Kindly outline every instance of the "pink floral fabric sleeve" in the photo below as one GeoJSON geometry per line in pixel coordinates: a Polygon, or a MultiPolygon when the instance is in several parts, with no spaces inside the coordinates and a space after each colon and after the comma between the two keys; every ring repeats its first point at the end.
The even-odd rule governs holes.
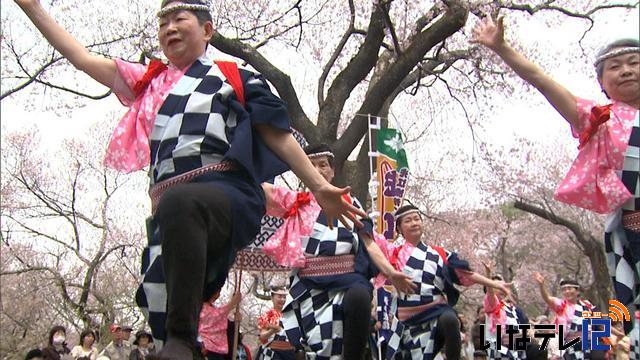
{"type": "Polygon", "coordinates": [[[142,169],[150,164],[150,155],[149,138],[157,112],[170,90],[185,72],[171,65],[164,71],[150,81],[146,89],[136,97],[133,92],[133,87],[146,73],[146,66],[141,64],[128,62],[116,58],[117,71],[112,90],[124,106],[130,108],[120,121],[113,132],[104,160],[104,165],[119,171],[126,173],[142,169]]]}
{"type": "Polygon", "coordinates": [[[552,297],[552,303],[551,309],[555,314],[555,318],[554,323],[557,325],[562,325],[566,328],[571,322],[574,311],[575,306],[567,301],[559,298],[552,297]]]}
{"type": "Polygon", "coordinates": [[[502,311],[502,303],[494,293],[492,297],[487,293],[484,298],[483,305],[484,310],[487,315],[489,322],[489,328],[491,333],[496,333],[496,325],[499,324],[505,325],[506,321],[506,315],[504,311],[502,311]]]}
{"type": "Polygon", "coordinates": [[[204,348],[209,351],[224,354],[228,354],[228,345],[226,333],[228,323],[227,318],[231,309],[229,305],[227,304],[218,307],[205,303],[201,309],[198,333],[202,341],[204,348]]]}
{"type": "Polygon", "coordinates": [[[279,217],[284,219],[284,223],[263,246],[262,251],[269,256],[278,264],[282,266],[296,268],[301,268],[305,266],[305,258],[301,243],[301,237],[306,236],[310,236],[315,222],[320,212],[321,208],[311,193],[305,192],[297,192],[279,187],[273,187],[271,194],[270,205],[267,210],[267,214],[272,216],[279,217]]]}
{"type": "MultiPolygon", "coordinates": [[[[398,247],[385,238],[384,235],[378,233],[374,231],[373,236],[376,243],[381,250],[386,259],[391,262],[394,251],[398,247]]],[[[374,288],[377,289],[381,287],[385,284],[386,278],[380,272],[374,279],[374,288]]]]}
{"type": "MultiPolygon", "coordinates": [[[[603,214],[611,213],[619,209],[622,204],[632,196],[621,181],[617,172],[623,168],[624,156],[637,110],[618,102],[614,102],[611,107],[609,120],[598,126],[596,131],[581,149],[566,175],[556,190],[554,198],[561,202],[603,214]]],[[[578,138],[591,122],[592,109],[597,105],[594,101],[577,98],[578,122],[576,127],[572,127],[572,133],[574,137],[578,138]]]]}
{"type": "Polygon", "coordinates": [[[570,123],[572,135],[575,138],[579,138],[579,135],[584,131],[586,127],[589,122],[589,118],[590,114],[592,108],[598,104],[595,101],[581,98],[576,98],[577,103],[578,119],[577,123],[573,127],[570,123]]]}

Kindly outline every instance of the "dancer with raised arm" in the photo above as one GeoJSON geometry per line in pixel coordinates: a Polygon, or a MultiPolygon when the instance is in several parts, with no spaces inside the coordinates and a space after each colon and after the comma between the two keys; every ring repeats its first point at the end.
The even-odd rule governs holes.
{"type": "Polygon", "coordinates": [[[238,251],[254,239],[265,211],[265,199],[260,184],[290,167],[311,190],[329,218],[354,218],[355,214],[366,215],[341,197],[350,190],[333,187],[314,168],[290,132],[286,104],[272,93],[261,74],[237,68],[234,63],[214,62],[204,54],[215,31],[207,2],[203,0],[163,0],[158,15],[158,40],[169,64],[154,60],[147,66],[92,54],[49,16],[38,0],[15,0],[49,43],[76,67],[112,90],[129,110],[115,130],[105,160],[106,165],[126,173],[149,166],[153,216],[148,225],[149,245],[143,253],[143,282],[136,296],[137,303],[146,311],[156,344],[165,346],[158,355],[162,359],[190,359],[195,352],[199,315],[202,304],[221,288],[238,251]]]}
{"type": "Polygon", "coordinates": [[[460,259],[456,253],[428,243],[424,231],[424,226],[420,210],[412,205],[404,205],[395,212],[396,228],[405,240],[404,244],[396,249],[390,261],[395,268],[410,276],[417,289],[416,294],[400,292],[394,297],[392,307],[397,309],[392,325],[393,336],[389,339],[386,358],[391,359],[431,360],[442,350],[448,360],[460,359],[462,345],[459,320],[453,308],[460,296],[453,283],[466,286],[478,284],[497,289],[510,295],[509,284],[491,280],[470,270],[468,262],[460,259]]]}
{"type": "MultiPolygon", "coordinates": [[[[551,311],[555,312],[555,322],[556,326],[563,325],[564,339],[565,343],[582,336],[583,312],[593,312],[597,310],[595,306],[587,300],[580,298],[580,286],[576,281],[567,279],[561,280],[560,285],[563,298],[561,299],[551,296],[545,284],[545,278],[541,274],[536,272],[533,279],[538,283],[541,296],[551,311]]],[[[605,352],[601,351],[582,351],[581,343],[576,345],[563,352],[563,358],[567,360],[580,359],[605,359],[605,352]]]]}
{"type": "MultiPolygon", "coordinates": [[[[558,83],[509,45],[504,37],[504,23],[501,17],[496,24],[488,16],[474,27],[472,42],[484,45],[495,53],[523,79],[539,90],[559,113],[570,124],[573,136],[579,139],[579,153],[564,179],[556,190],[555,196],[557,200],[602,214],[608,214],[605,226],[604,244],[609,272],[612,278],[617,299],[631,311],[639,311],[640,299],[640,47],[639,39],[624,39],[611,42],[598,52],[594,64],[598,84],[610,102],[600,107],[595,101],[579,98],[558,83]]],[[[640,339],[640,324],[635,323],[636,338],[640,339]]],[[[625,322],[625,329],[628,333],[632,327],[632,322],[625,322]]]]}

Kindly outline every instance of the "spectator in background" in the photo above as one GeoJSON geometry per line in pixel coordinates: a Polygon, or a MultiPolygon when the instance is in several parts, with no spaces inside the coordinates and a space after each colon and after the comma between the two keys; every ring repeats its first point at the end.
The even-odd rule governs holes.
{"type": "Polygon", "coordinates": [[[216,303],[220,295],[220,291],[217,291],[209,300],[204,303],[201,309],[198,333],[198,339],[202,344],[201,351],[207,360],[229,360],[232,347],[228,345],[232,342],[233,331],[232,324],[228,319],[231,312],[239,303],[242,295],[238,292],[231,297],[228,303],[222,305],[216,303]]]}
{"type": "Polygon", "coordinates": [[[128,360],[131,352],[131,347],[127,340],[129,339],[132,329],[131,327],[127,326],[120,326],[116,324],[112,324],[110,328],[110,334],[112,338],[112,343],[111,341],[99,355],[109,358],[111,360],[128,360]]]}
{"type": "Polygon", "coordinates": [[[94,331],[87,329],[82,331],[80,335],[80,342],[78,346],[73,347],[71,351],[71,355],[74,360],[97,360],[98,351],[97,347],[94,345],[96,337],[94,331]]]}
{"type": "Polygon", "coordinates": [[[25,360],[43,360],[43,354],[41,350],[39,349],[31,349],[26,355],[25,360]]]}
{"type": "Polygon", "coordinates": [[[461,350],[461,354],[460,358],[466,360],[472,360],[474,356],[474,352],[475,350],[471,333],[467,328],[466,319],[465,315],[458,313],[458,319],[460,323],[461,342],[462,344],[461,350]]]}
{"type": "Polygon", "coordinates": [[[152,335],[144,330],[140,330],[136,332],[135,339],[132,345],[137,346],[130,352],[129,360],[144,360],[146,356],[150,354],[155,352],[152,335]]]}
{"type": "Polygon", "coordinates": [[[48,346],[42,351],[44,360],[63,360],[70,359],[70,350],[66,344],[66,329],[62,326],[53,326],[49,333],[48,346]]]}
{"type": "Polygon", "coordinates": [[[131,343],[130,338],[131,340],[131,336],[133,329],[132,327],[127,325],[123,325],[122,328],[122,341],[128,345],[130,348],[131,343]]]}
{"type": "MultiPolygon", "coordinates": [[[[473,324],[471,328],[471,337],[474,349],[479,349],[482,347],[480,334],[482,330],[482,326],[485,322],[485,316],[484,309],[483,305],[478,305],[476,311],[476,317],[473,324]]],[[[485,350],[477,350],[473,353],[481,352],[485,350]]]]}

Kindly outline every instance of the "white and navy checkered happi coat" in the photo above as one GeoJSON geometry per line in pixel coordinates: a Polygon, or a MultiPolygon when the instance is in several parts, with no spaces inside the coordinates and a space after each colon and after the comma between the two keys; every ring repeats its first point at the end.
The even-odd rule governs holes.
{"type": "MultiPolygon", "coordinates": [[[[574,311],[574,315],[572,318],[568,329],[564,328],[564,335],[566,338],[569,334],[574,333],[581,334],[582,330],[583,320],[582,313],[589,310],[591,312],[596,311],[596,308],[588,302],[580,300],[575,304],[574,311]]],[[[579,343],[574,346],[562,351],[563,359],[568,360],[576,360],[589,359],[590,350],[582,351],[581,345],[583,344],[579,343]]]]}
{"type": "MultiPolygon", "coordinates": [[[[206,58],[201,58],[192,65],[173,87],[158,111],[150,137],[151,159],[150,175],[152,184],[207,165],[221,162],[230,147],[230,136],[237,123],[237,113],[228,105],[227,98],[234,94],[234,89],[227,83],[219,68],[206,58]]],[[[247,81],[245,85],[262,84],[263,80],[252,78],[247,81]]]]}
{"type": "MultiPolygon", "coordinates": [[[[397,309],[398,306],[407,307],[429,304],[444,299],[446,281],[445,276],[446,266],[440,254],[430,246],[420,242],[413,250],[403,269],[404,273],[409,275],[417,288],[416,294],[401,294],[393,299],[392,309],[397,309]]],[[[437,322],[437,316],[419,324],[410,325],[399,321],[395,315],[391,327],[393,332],[389,341],[386,355],[386,359],[419,360],[432,360],[435,356],[434,351],[437,322]]],[[[453,253],[445,252],[446,256],[450,257],[453,253]]]]}
{"type": "MultiPolygon", "coordinates": [[[[504,344],[504,340],[501,344],[500,350],[497,350],[497,334],[491,331],[490,327],[487,325],[485,328],[485,338],[488,339],[491,344],[488,350],[488,359],[526,359],[526,355],[525,351],[508,350],[508,343],[504,344]]],[[[520,322],[517,313],[515,304],[503,303],[501,308],[505,313],[506,322],[502,326],[502,334],[503,336],[508,325],[518,326],[520,322]]],[[[487,314],[485,324],[489,323],[487,314]]]]}
{"type": "MultiPolygon", "coordinates": [[[[217,185],[227,190],[236,202],[231,206],[233,231],[231,241],[232,249],[229,254],[219,254],[228,257],[228,262],[214,279],[207,279],[207,286],[221,288],[227,275],[226,271],[233,261],[236,251],[245,246],[254,238],[260,224],[260,219],[264,213],[264,199],[259,197],[259,183],[286,170],[285,165],[259,141],[252,137],[253,122],[259,122],[285,129],[289,129],[285,103],[272,94],[266,81],[258,74],[245,70],[239,70],[247,103],[243,106],[233,96],[234,90],[225,80],[218,67],[206,58],[199,58],[178,81],[167,96],[158,113],[151,136],[151,161],[150,176],[152,185],[206,165],[218,163],[224,159],[233,160],[244,169],[231,177],[221,173],[217,185]]],[[[162,251],[159,224],[151,217],[147,224],[148,245],[142,253],[142,282],[136,294],[136,302],[147,317],[157,347],[161,347],[166,337],[165,329],[167,302],[167,294],[162,263],[162,251]]]]}
{"type": "MultiPolygon", "coordinates": [[[[278,333],[273,335],[268,339],[267,343],[260,346],[257,353],[256,358],[258,360],[287,360],[295,358],[294,351],[288,351],[284,352],[280,351],[275,351],[269,348],[269,344],[274,341],[283,341],[288,342],[284,329],[281,329],[278,333]]],[[[280,323],[281,328],[283,323],[280,323]]]]}
{"type": "MultiPolygon", "coordinates": [[[[634,197],[623,204],[622,208],[607,221],[605,236],[605,249],[609,274],[612,278],[617,299],[625,305],[629,310],[640,309],[640,255],[636,254],[634,260],[631,255],[631,242],[640,243],[640,233],[624,229],[621,220],[622,212],[640,210],[640,110],[636,115],[625,155],[623,168],[620,173],[621,181],[634,197]]],[[[640,245],[635,245],[637,249],[640,245]]]]}
{"type": "MultiPolygon", "coordinates": [[[[346,289],[337,290],[307,287],[298,276],[298,270],[293,269],[290,280],[291,285],[281,320],[284,326],[289,341],[298,349],[303,349],[306,353],[307,359],[324,360],[333,360],[342,359],[343,329],[343,300],[346,289]]],[[[349,230],[340,222],[335,222],[332,230],[328,226],[325,214],[321,211],[319,216],[315,223],[310,237],[301,239],[306,257],[325,257],[352,254],[356,254],[360,247],[358,235],[355,231],[356,227],[349,221],[353,231],[349,230]]],[[[352,197],[352,204],[358,208],[362,208],[358,200],[352,197]]]]}

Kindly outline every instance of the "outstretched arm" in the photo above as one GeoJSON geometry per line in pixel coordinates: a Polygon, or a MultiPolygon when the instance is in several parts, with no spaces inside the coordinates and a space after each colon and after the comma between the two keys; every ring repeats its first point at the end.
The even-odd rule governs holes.
{"type": "Polygon", "coordinates": [[[505,293],[507,298],[511,298],[511,292],[510,288],[513,283],[505,283],[500,281],[492,280],[484,276],[474,272],[469,275],[469,279],[475,283],[483,285],[487,287],[488,295],[489,291],[493,291],[493,289],[501,290],[505,293]]]}
{"type": "Polygon", "coordinates": [[[288,164],[291,169],[313,193],[319,204],[327,215],[328,224],[332,224],[334,218],[338,218],[343,224],[348,225],[345,217],[351,219],[357,226],[363,226],[356,216],[367,217],[365,212],[342,199],[342,195],[349,193],[350,187],[340,189],[327,182],[315,168],[291,133],[266,125],[256,125],[255,127],[269,148],[281,159],[288,164]]]}
{"type": "Polygon", "coordinates": [[[70,34],[57,23],[44,9],[38,0],[15,0],[15,1],[52,46],[76,68],[86,73],[94,79],[104,85],[110,88],[112,87],[114,78],[117,71],[115,61],[104,57],[92,54],[70,34]]]}
{"type": "Polygon", "coordinates": [[[578,117],[576,97],[564,87],[558,83],[545,73],[540,68],[510,46],[504,39],[504,30],[503,17],[499,18],[496,25],[490,17],[486,17],[474,27],[471,42],[482,44],[493,51],[512,69],[523,79],[539,90],[547,99],[550,104],[575,128],[577,128],[578,117]]]}
{"type": "Polygon", "coordinates": [[[367,234],[361,234],[361,238],[364,239],[364,243],[371,259],[381,272],[394,286],[399,292],[410,294],[414,292],[417,286],[412,282],[410,277],[407,275],[394,269],[385,257],[377,243],[373,239],[372,237],[367,234]]]}

